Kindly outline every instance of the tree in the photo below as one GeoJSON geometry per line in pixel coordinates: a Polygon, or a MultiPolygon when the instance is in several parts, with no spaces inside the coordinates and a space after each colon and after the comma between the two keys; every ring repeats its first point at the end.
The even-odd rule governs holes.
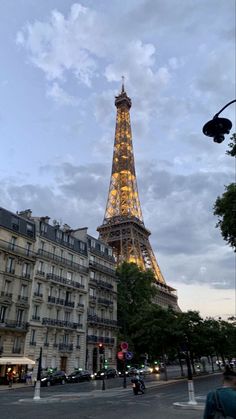
{"type": "MultiPolygon", "coordinates": [[[[223,238],[234,250],[236,253],[236,183],[232,183],[224,187],[225,191],[222,196],[218,196],[214,205],[214,215],[218,216],[218,221],[215,227],[219,227],[221,230],[221,234],[223,238]]],[[[236,133],[231,138],[232,142],[229,145],[229,149],[227,152],[227,154],[235,158],[236,154],[236,133]]]]}

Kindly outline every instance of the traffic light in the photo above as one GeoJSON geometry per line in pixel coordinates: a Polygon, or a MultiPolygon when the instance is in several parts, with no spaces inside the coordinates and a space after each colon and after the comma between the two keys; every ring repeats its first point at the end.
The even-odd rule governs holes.
{"type": "Polygon", "coordinates": [[[99,354],[102,355],[104,354],[105,349],[103,344],[101,343],[99,343],[99,354]]]}

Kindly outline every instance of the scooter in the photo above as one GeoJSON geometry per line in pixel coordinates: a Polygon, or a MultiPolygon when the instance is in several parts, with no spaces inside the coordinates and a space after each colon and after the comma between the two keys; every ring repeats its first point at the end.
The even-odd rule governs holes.
{"type": "Polygon", "coordinates": [[[145,387],[143,382],[141,381],[137,378],[133,378],[131,381],[132,383],[133,391],[134,395],[138,395],[139,393],[144,394],[145,387]]]}

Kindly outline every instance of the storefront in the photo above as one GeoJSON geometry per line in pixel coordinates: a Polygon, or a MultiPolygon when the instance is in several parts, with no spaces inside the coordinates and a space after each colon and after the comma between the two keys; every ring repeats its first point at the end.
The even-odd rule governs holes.
{"type": "Polygon", "coordinates": [[[23,357],[0,357],[0,384],[7,384],[7,375],[9,371],[12,371],[13,375],[13,380],[14,382],[18,382],[22,381],[25,375],[28,370],[32,369],[35,364],[35,361],[29,358],[23,357]]]}

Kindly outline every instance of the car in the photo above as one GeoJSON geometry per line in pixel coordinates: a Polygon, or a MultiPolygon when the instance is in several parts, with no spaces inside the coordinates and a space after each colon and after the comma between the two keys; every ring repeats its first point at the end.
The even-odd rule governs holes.
{"type": "Polygon", "coordinates": [[[90,381],[92,377],[90,372],[86,370],[78,370],[68,375],[67,380],[69,382],[73,383],[75,382],[90,381]]]}
{"type": "Polygon", "coordinates": [[[106,368],[104,368],[94,374],[95,379],[112,378],[114,378],[118,376],[119,375],[116,369],[112,368],[104,369],[106,368]]]}
{"type": "Polygon", "coordinates": [[[45,374],[41,376],[41,386],[46,386],[48,387],[52,385],[59,384],[63,385],[65,384],[67,380],[67,376],[65,372],[63,371],[57,371],[51,374],[45,374]]]}

